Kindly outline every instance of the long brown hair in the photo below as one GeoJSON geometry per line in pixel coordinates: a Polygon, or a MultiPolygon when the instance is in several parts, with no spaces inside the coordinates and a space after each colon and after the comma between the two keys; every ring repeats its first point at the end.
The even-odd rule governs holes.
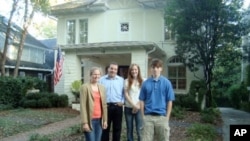
{"type": "Polygon", "coordinates": [[[141,73],[139,65],[135,64],[132,64],[129,66],[127,78],[128,80],[128,90],[131,89],[131,86],[133,82],[133,77],[131,73],[132,68],[135,66],[136,66],[138,70],[138,74],[137,79],[139,83],[139,87],[141,87],[143,80],[141,76],[141,73]]]}

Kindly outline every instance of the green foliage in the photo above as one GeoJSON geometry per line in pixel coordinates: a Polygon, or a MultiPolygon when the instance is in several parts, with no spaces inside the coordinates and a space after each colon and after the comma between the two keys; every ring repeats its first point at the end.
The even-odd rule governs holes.
{"type": "Polygon", "coordinates": [[[21,81],[18,79],[14,79],[11,77],[0,77],[0,104],[4,105],[8,105],[12,107],[18,107],[19,100],[21,99],[23,95],[22,94],[22,90],[23,86],[22,81],[21,81]]]}
{"type": "Polygon", "coordinates": [[[244,101],[246,102],[242,102],[240,105],[240,109],[247,112],[250,112],[250,102],[248,101],[244,101]]]}
{"type": "Polygon", "coordinates": [[[52,105],[50,101],[47,97],[43,97],[45,98],[42,98],[38,100],[37,101],[37,108],[48,108],[52,107],[52,105]]]}
{"type": "Polygon", "coordinates": [[[25,108],[42,108],[59,107],[67,107],[68,105],[68,96],[66,95],[59,95],[55,93],[29,93],[20,101],[20,105],[25,108]]]}
{"type": "Polygon", "coordinates": [[[215,121],[220,115],[220,111],[218,109],[214,108],[208,108],[204,109],[201,113],[201,121],[205,123],[215,124],[217,122],[215,121]]]}
{"type": "Polygon", "coordinates": [[[246,80],[246,85],[249,86],[250,86],[250,66],[249,64],[246,68],[247,75],[246,80]]]}
{"type": "Polygon", "coordinates": [[[179,106],[174,106],[172,110],[171,115],[172,117],[176,117],[178,119],[183,119],[185,114],[184,111],[185,111],[184,108],[183,108],[179,106]]]}
{"type": "Polygon", "coordinates": [[[58,107],[67,107],[68,105],[68,96],[65,94],[61,95],[59,97],[58,103],[58,107]]]}
{"type": "Polygon", "coordinates": [[[80,92],[80,88],[82,84],[81,80],[74,80],[76,81],[72,82],[71,86],[71,90],[75,97],[77,103],[78,101],[79,103],[80,92]]]}
{"type": "Polygon", "coordinates": [[[4,111],[4,115],[1,116],[0,121],[0,133],[3,138],[17,134],[22,132],[31,131],[35,129],[39,128],[50,123],[52,123],[56,122],[77,116],[77,113],[71,112],[65,112],[67,111],[62,112],[61,110],[56,110],[55,108],[51,109],[43,110],[45,109],[39,110],[41,109],[23,109],[19,108],[19,109],[4,111]]]}
{"type": "Polygon", "coordinates": [[[216,131],[213,126],[209,124],[204,124],[196,123],[192,125],[192,126],[187,129],[188,141],[214,141],[216,137],[217,134],[216,131]]]}
{"type": "Polygon", "coordinates": [[[51,139],[50,139],[46,136],[41,135],[37,134],[32,134],[29,139],[28,141],[51,141],[51,139]]]}
{"type": "Polygon", "coordinates": [[[25,108],[37,108],[37,100],[33,99],[31,100],[27,100],[23,101],[21,106],[25,108]]]}
{"type": "Polygon", "coordinates": [[[242,83],[239,85],[234,85],[232,86],[228,89],[229,97],[231,103],[234,108],[238,109],[240,108],[240,104],[245,101],[248,101],[248,92],[245,85],[242,83]]]}
{"type": "Polygon", "coordinates": [[[206,99],[206,106],[210,107],[214,104],[212,104],[211,82],[213,81],[213,69],[215,65],[215,61],[217,57],[220,50],[229,46],[235,47],[239,46],[241,42],[241,38],[243,31],[242,23],[238,22],[242,19],[240,11],[241,5],[242,7],[243,0],[223,0],[225,1],[217,0],[198,0],[200,1],[192,0],[167,0],[166,14],[166,23],[168,27],[173,32],[175,32],[177,36],[176,41],[177,45],[175,50],[177,55],[181,57],[185,60],[185,65],[192,71],[197,71],[202,65],[207,86],[206,99]]]}
{"type": "Polygon", "coordinates": [[[193,95],[187,94],[189,95],[176,95],[175,99],[176,97],[174,104],[175,102],[175,105],[179,106],[186,109],[195,111],[199,111],[199,105],[195,100],[195,96],[193,95]]]}
{"type": "Polygon", "coordinates": [[[233,84],[239,84],[240,82],[241,72],[241,52],[234,49],[235,48],[231,45],[232,46],[227,46],[224,48],[220,48],[218,52],[218,56],[215,61],[215,66],[213,70],[213,76],[214,80],[212,84],[213,90],[213,92],[217,95],[214,95],[214,97],[219,105],[222,106],[229,106],[229,103],[227,99],[228,95],[228,93],[226,93],[229,87],[233,84]]]}

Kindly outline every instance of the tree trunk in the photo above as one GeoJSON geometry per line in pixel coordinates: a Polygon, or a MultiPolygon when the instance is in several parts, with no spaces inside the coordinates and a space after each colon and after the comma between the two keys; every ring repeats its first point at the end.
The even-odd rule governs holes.
{"type": "Polygon", "coordinates": [[[206,86],[207,90],[205,96],[206,97],[205,100],[205,107],[207,108],[212,107],[212,98],[211,87],[212,73],[211,69],[208,65],[206,66],[204,71],[205,71],[206,86]]]}
{"type": "Polygon", "coordinates": [[[28,0],[25,0],[25,7],[24,22],[23,29],[21,37],[20,42],[18,49],[17,60],[16,58],[16,63],[14,71],[14,76],[12,77],[16,78],[18,76],[18,72],[20,64],[22,53],[24,46],[24,44],[26,37],[28,29],[28,28],[30,25],[34,15],[35,10],[33,9],[35,8],[33,8],[31,13],[29,17],[28,16],[28,0]]]}
{"type": "Polygon", "coordinates": [[[10,38],[11,28],[11,24],[14,13],[16,11],[17,3],[18,5],[18,0],[13,0],[12,8],[10,14],[9,20],[8,21],[5,39],[3,53],[1,57],[0,67],[1,69],[1,76],[5,76],[5,70],[6,56],[8,48],[10,38]]]}
{"type": "Polygon", "coordinates": [[[26,39],[27,29],[24,29],[22,33],[20,42],[19,46],[18,51],[16,62],[16,63],[13,76],[14,76],[15,79],[18,75],[18,72],[20,64],[20,62],[21,58],[24,45],[25,37],[26,39]]]}

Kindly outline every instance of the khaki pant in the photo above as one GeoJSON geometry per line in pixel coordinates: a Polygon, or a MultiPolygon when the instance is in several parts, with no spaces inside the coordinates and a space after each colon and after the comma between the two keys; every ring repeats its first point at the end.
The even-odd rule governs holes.
{"type": "Polygon", "coordinates": [[[157,116],[145,115],[143,120],[142,137],[142,141],[169,141],[170,131],[169,123],[165,116],[157,116]]]}

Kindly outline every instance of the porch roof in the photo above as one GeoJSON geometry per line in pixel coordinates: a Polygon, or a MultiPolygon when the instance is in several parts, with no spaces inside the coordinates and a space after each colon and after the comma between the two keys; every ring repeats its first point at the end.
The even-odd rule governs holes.
{"type": "Polygon", "coordinates": [[[157,57],[161,58],[166,57],[166,53],[155,43],[154,42],[138,41],[117,41],[115,42],[104,42],[92,43],[68,45],[59,45],[62,49],[63,50],[75,50],[84,51],[99,50],[103,52],[107,51],[108,50],[129,50],[137,48],[145,49],[146,51],[146,52],[150,53],[150,56],[157,57]]]}

